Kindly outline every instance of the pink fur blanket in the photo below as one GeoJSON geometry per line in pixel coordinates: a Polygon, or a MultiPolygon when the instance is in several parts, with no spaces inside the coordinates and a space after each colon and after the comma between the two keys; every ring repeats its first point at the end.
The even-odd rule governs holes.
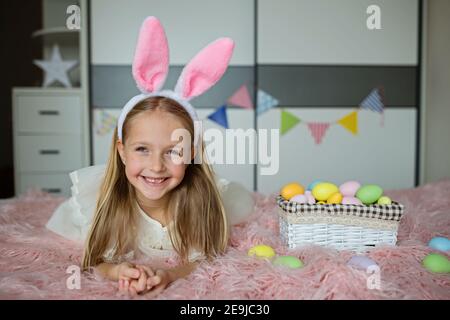
{"type": "MultiPolygon", "coordinates": [[[[427,247],[428,241],[435,236],[450,237],[450,179],[411,189],[387,192],[393,199],[404,204],[407,209],[399,228],[398,246],[393,248],[383,247],[373,249],[366,255],[376,262],[380,268],[380,289],[369,289],[367,285],[368,273],[346,266],[353,253],[346,251],[341,252],[315,246],[309,246],[291,250],[284,248],[279,239],[278,220],[274,195],[266,196],[254,193],[257,205],[254,213],[248,223],[233,227],[230,247],[226,255],[208,263],[203,263],[188,277],[174,282],[155,299],[356,299],[450,299],[450,274],[432,274],[421,266],[421,260],[433,250],[427,247]],[[262,243],[273,246],[278,254],[296,255],[305,263],[302,269],[289,269],[271,264],[267,261],[247,256],[247,250],[254,245],[262,243]]],[[[0,206],[0,299],[120,299],[129,298],[118,294],[117,283],[103,279],[95,274],[81,273],[80,288],[70,289],[67,285],[69,277],[73,276],[68,268],[80,265],[82,245],[62,238],[46,229],[45,225],[56,206],[64,200],[36,190],[31,190],[25,195],[2,202],[0,206]]],[[[152,298],[143,294],[135,299],[147,299],[152,298]]],[[[147,260],[150,264],[155,261],[147,260]]]]}

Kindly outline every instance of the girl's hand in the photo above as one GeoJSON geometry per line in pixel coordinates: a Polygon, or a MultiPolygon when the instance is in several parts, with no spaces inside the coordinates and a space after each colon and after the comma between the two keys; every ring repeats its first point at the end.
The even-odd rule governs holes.
{"type": "Polygon", "coordinates": [[[135,279],[139,279],[141,275],[142,272],[137,268],[133,267],[133,265],[127,262],[125,262],[118,265],[117,266],[117,277],[119,284],[119,291],[122,292],[128,292],[131,282],[135,279]]]}
{"type": "Polygon", "coordinates": [[[170,279],[168,271],[159,269],[154,272],[150,267],[142,265],[137,265],[136,267],[140,272],[140,277],[136,280],[132,280],[128,287],[128,291],[132,296],[136,296],[138,294],[145,294],[151,292],[152,297],[156,296],[164,290],[170,282],[170,279]]]}
{"type": "Polygon", "coordinates": [[[152,297],[154,297],[158,295],[172,282],[171,279],[169,271],[162,269],[157,269],[154,276],[148,278],[147,281],[147,290],[150,291],[152,297]]]}
{"type": "Polygon", "coordinates": [[[136,296],[138,294],[142,294],[148,292],[147,285],[148,278],[153,276],[154,274],[153,270],[150,267],[142,265],[136,265],[136,267],[140,272],[140,276],[137,280],[132,280],[129,286],[129,292],[132,296],[136,296]]]}

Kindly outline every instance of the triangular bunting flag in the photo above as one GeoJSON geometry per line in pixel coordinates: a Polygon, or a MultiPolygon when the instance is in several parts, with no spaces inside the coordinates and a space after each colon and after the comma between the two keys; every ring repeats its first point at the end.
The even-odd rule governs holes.
{"type": "Polygon", "coordinates": [[[314,139],[316,144],[320,144],[322,140],[322,139],[330,125],[330,123],[307,123],[309,129],[314,139]]]}
{"type": "Polygon", "coordinates": [[[237,106],[249,109],[253,109],[253,104],[251,100],[250,95],[247,89],[247,85],[243,85],[227,100],[227,104],[237,106]]]}
{"type": "Polygon", "coordinates": [[[288,131],[301,121],[299,118],[291,113],[284,110],[282,110],[281,113],[281,135],[285,134],[288,131]]]}
{"type": "Polygon", "coordinates": [[[273,97],[262,90],[258,90],[257,99],[257,114],[259,115],[268,110],[278,105],[279,101],[273,97]]]}
{"type": "Polygon", "coordinates": [[[368,109],[377,112],[382,113],[383,111],[384,105],[383,98],[378,88],[374,88],[370,93],[360,104],[360,107],[364,109],[368,109]]]}
{"type": "Polygon", "coordinates": [[[227,129],[228,129],[228,123],[226,109],[226,105],[222,105],[224,106],[219,107],[216,111],[208,116],[209,119],[217,123],[227,129]]]}
{"type": "Polygon", "coordinates": [[[354,111],[340,119],[337,123],[341,125],[346,129],[350,131],[352,134],[356,135],[358,132],[358,124],[357,115],[358,115],[357,111],[354,111]]]}

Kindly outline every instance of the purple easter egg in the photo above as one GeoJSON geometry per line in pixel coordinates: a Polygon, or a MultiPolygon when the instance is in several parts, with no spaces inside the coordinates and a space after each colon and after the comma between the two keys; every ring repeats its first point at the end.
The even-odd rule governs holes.
{"type": "Polygon", "coordinates": [[[359,269],[366,270],[371,266],[377,266],[376,262],[369,258],[364,256],[353,256],[347,263],[348,266],[353,267],[359,269]]]}
{"type": "Polygon", "coordinates": [[[346,204],[349,205],[347,204],[358,205],[362,205],[362,203],[358,198],[346,196],[344,198],[343,196],[342,204],[346,204]]]}
{"type": "Polygon", "coordinates": [[[359,182],[355,181],[348,181],[339,186],[340,193],[345,197],[347,196],[350,197],[355,197],[355,195],[358,190],[361,186],[359,182]]]}
{"type": "Polygon", "coordinates": [[[290,201],[302,204],[304,204],[308,202],[308,200],[306,196],[302,194],[298,194],[300,195],[296,195],[290,199],[290,201]]]}
{"type": "Polygon", "coordinates": [[[305,195],[307,199],[307,203],[310,204],[315,204],[316,202],[316,198],[315,200],[314,196],[310,193],[305,195]]]}

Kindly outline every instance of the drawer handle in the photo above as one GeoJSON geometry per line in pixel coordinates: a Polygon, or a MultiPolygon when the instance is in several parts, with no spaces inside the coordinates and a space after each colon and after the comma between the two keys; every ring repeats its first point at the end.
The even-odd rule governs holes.
{"type": "Polygon", "coordinates": [[[59,115],[59,111],[55,110],[40,110],[39,113],[41,115],[59,115]]]}
{"type": "Polygon", "coordinates": [[[42,190],[49,193],[61,193],[61,189],[59,188],[43,188],[42,190]]]}
{"type": "Polygon", "coordinates": [[[43,155],[55,154],[59,154],[61,152],[58,150],[40,150],[39,153],[43,155]]]}

